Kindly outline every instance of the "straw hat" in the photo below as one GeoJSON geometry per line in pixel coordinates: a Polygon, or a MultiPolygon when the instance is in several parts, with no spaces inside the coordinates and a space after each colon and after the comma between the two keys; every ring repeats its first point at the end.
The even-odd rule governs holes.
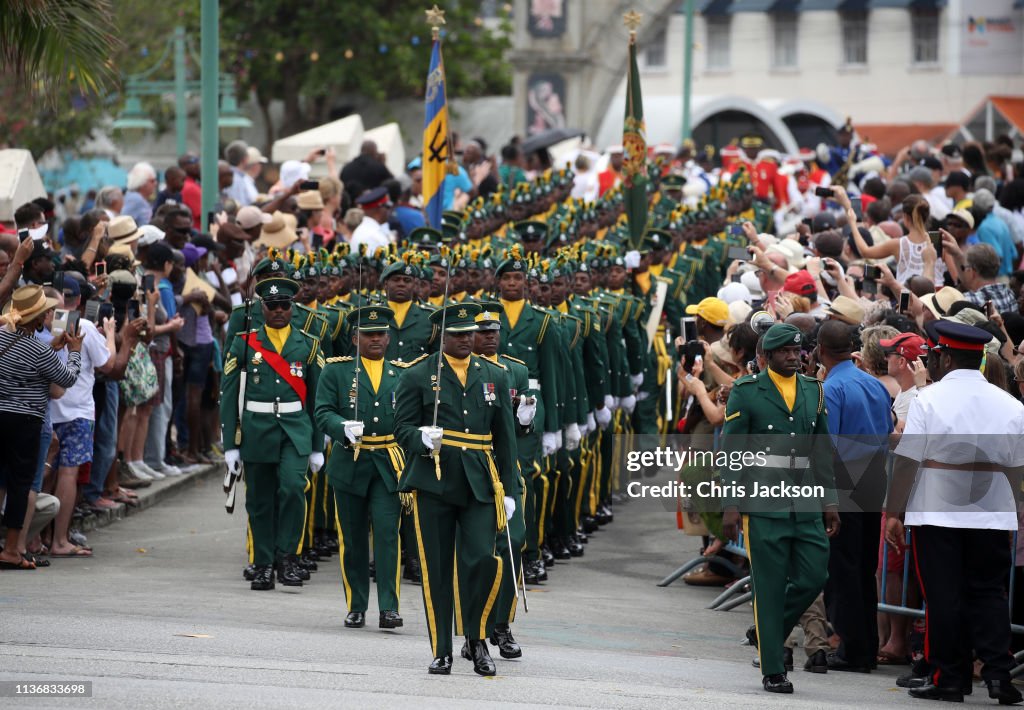
{"type": "Polygon", "coordinates": [[[108,235],[113,242],[129,244],[138,240],[142,235],[134,219],[130,216],[122,215],[111,220],[108,226],[107,231],[108,235]]]}
{"type": "Polygon", "coordinates": [[[19,288],[15,291],[11,300],[5,307],[0,321],[9,326],[14,327],[23,322],[27,323],[46,311],[56,307],[59,303],[57,299],[46,296],[42,287],[37,285],[32,285],[19,288]]]}
{"type": "Polygon", "coordinates": [[[263,245],[280,249],[286,249],[299,238],[293,229],[287,225],[284,214],[279,211],[275,211],[269,223],[264,224],[261,233],[260,238],[254,243],[256,246],[263,245]]]}

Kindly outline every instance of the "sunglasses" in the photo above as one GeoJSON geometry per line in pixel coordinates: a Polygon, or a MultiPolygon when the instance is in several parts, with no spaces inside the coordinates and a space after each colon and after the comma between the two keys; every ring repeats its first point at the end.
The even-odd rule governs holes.
{"type": "Polygon", "coordinates": [[[265,307],[269,310],[286,310],[290,309],[292,305],[291,301],[285,300],[281,300],[269,301],[265,300],[264,303],[265,307]]]}

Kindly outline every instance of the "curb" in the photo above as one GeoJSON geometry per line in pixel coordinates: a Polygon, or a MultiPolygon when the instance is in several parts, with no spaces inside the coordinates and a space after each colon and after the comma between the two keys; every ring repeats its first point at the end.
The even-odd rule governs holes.
{"type": "Polygon", "coordinates": [[[72,525],[84,533],[110,525],[129,516],[138,514],[161,501],[179,493],[187,486],[202,485],[206,479],[216,474],[222,477],[224,469],[223,464],[212,464],[179,476],[170,476],[158,481],[153,481],[150,487],[136,490],[140,503],[134,507],[120,504],[115,509],[97,511],[72,525]]]}

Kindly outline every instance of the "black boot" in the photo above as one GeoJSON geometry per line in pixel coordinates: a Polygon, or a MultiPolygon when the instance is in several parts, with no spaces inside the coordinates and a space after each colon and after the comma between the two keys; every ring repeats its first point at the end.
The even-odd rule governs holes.
{"type": "Polygon", "coordinates": [[[524,580],[525,584],[534,585],[539,585],[540,581],[538,577],[538,573],[535,561],[524,562],[524,580]]]}
{"type": "Polygon", "coordinates": [[[311,573],[318,571],[318,565],[316,559],[309,555],[310,551],[316,554],[313,550],[308,550],[299,557],[298,563],[300,567],[311,573]]]}
{"type": "Polygon", "coordinates": [[[998,682],[994,681],[986,681],[990,698],[998,700],[1000,705],[1015,705],[1024,701],[1024,697],[1018,689],[1008,680],[998,682]]]}
{"type": "Polygon", "coordinates": [[[572,557],[582,557],[584,554],[584,547],[577,534],[572,534],[566,541],[566,545],[572,557]]]}
{"type": "Polygon", "coordinates": [[[551,567],[555,565],[555,558],[549,546],[548,542],[545,542],[545,544],[541,546],[540,553],[541,551],[541,557],[546,568],[551,567]]]}
{"type": "Polygon", "coordinates": [[[402,627],[404,622],[402,618],[396,610],[386,610],[379,613],[379,628],[386,629],[392,629],[402,627]]]}
{"type": "Polygon", "coordinates": [[[420,563],[418,559],[414,557],[409,557],[405,564],[403,579],[418,585],[422,583],[421,570],[420,563]]]}
{"type": "Polygon", "coordinates": [[[522,655],[522,649],[515,640],[508,624],[497,624],[489,640],[491,644],[497,646],[501,657],[507,659],[520,658],[522,655]]]}
{"type": "Polygon", "coordinates": [[[302,586],[303,581],[298,573],[296,566],[296,556],[292,554],[279,557],[275,565],[277,573],[277,581],[285,586],[302,586]]]}
{"type": "Polygon", "coordinates": [[[952,702],[963,702],[964,694],[962,688],[951,688],[929,684],[921,687],[908,689],[908,694],[912,697],[920,699],[925,699],[938,700],[952,702]]]}
{"type": "Polygon", "coordinates": [[[253,568],[253,576],[250,586],[251,590],[257,590],[261,591],[274,589],[275,585],[273,573],[273,568],[270,566],[259,566],[253,568]]]}
{"type": "Polygon", "coordinates": [[[544,582],[548,580],[547,567],[542,559],[537,559],[535,563],[537,571],[537,578],[540,582],[544,582]]]}
{"type": "Polygon", "coordinates": [[[362,628],[365,624],[365,613],[356,611],[354,612],[349,612],[345,618],[344,625],[347,628],[362,628]]]}
{"type": "Polygon", "coordinates": [[[764,689],[769,692],[776,693],[790,694],[793,693],[793,686],[785,673],[764,676],[762,680],[764,689]]]}
{"type": "Polygon", "coordinates": [[[256,566],[251,564],[243,569],[243,578],[247,581],[253,581],[255,574],[256,566]]]}
{"type": "Polygon", "coordinates": [[[583,531],[588,535],[595,533],[599,528],[599,524],[595,516],[588,515],[583,517],[581,524],[583,531]]]}
{"type": "Polygon", "coordinates": [[[435,658],[428,667],[428,674],[437,674],[450,675],[453,662],[451,654],[435,658]]]}
{"type": "Polygon", "coordinates": [[[588,536],[584,530],[582,524],[576,530],[575,537],[576,541],[583,545],[587,544],[589,540],[588,536]]]}
{"type": "Polygon", "coordinates": [[[810,656],[805,663],[804,670],[809,672],[821,674],[828,672],[828,667],[826,654],[824,650],[820,649],[810,656]]]}
{"type": "Polygon", "coordinates": [[[572,556],[563,538],[556,537],[550,540],[550,545],[551,551],[557,561],[558,560],[563,561],[571,559],[572,556]]]}
{"type": "Polygon", "coordinates": [[[473,661],[474,667],[474,672],[483,676],[492,676],[496,675],[496,667],[493,660],[490,655],[487,644],[485,640],[473,640],[467,639],[463,647],[462,652],[463,657],[473,661]]]}

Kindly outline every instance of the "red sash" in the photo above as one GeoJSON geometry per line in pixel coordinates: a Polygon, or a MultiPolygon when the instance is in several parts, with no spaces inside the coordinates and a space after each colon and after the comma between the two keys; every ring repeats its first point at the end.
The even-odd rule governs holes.
{"type": "Polygon", "coordinates": [[[290,364],[279,354],[274,349],[265,349],[258,340],[256,333],[250,333],[245,336],[249,347],[261,354],[269,366],[282,378],[289,384],[299,397],[305,407],[307,394],[306,383],[303,379],[292,374],[290,364]]]}

